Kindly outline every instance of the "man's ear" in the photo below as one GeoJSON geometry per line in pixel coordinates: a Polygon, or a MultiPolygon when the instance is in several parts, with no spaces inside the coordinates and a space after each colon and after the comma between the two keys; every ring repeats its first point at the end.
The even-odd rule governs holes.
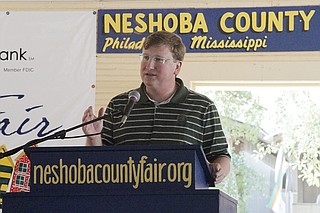
{"type": "Polygon", "coordinates": [[[174,74],[176,77],[179,73],[181,69],[182,65],[182,61],[179,61],[176,65],[175,72],[174,70],[174,74]]]}

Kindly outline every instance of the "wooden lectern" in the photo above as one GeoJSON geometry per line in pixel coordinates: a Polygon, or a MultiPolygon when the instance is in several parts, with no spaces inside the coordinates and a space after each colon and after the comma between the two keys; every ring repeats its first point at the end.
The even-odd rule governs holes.
{"type": "Polygon", "coordinates": [[[209,168],[203,152],[200,146],[171,145],[163,146],[124,146],[102,147],[32,147],[25,150],[31,162],[30,192],[22,193],[7,193],[3,195],[3,213],[20,213],[24,212],[49,213],[53,212],[80,213],[85,212],[96,213],[105,212],[109,213],[136,212],[142,213],[147,212],[188,212],[237,213],[237,201],[218,189],[214,188],[209,168]]]}

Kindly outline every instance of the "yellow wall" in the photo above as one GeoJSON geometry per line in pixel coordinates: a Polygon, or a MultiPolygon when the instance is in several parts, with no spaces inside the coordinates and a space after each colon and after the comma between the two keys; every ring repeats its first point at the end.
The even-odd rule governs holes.
{"type": "MultiPolygon", "coordinates": [[[[185,82],[187,86],[191,87],[193,83],[200,81],[213,81],[217,83],[234,82],[262,84],[260,83],[293,83],[303,85],[320,85],[320,75],[318,74],[320,65],[320,52],[311,52],[287,53],[283,52],[281,53],[212,53],[195,54],[187,53],[183,67],[180,76],[185,82]]],[[[4,2],[0,0],[0,11],[67,11],[86,10],[140,8],[208,8],[237,7],[254,7],[285,6],[312,5],[319,5],[320,0],[307,0],[303,1],[281,0],[250,0],[228,0],[224,1],[218,0],[195,0],[175,1],[169,0],[123,1],[119,0],[109,1],[87,1],[69,2],[61,1],[39,2],[4,2]]],[[[111,97],[119,93],[139,86],[140,84],[138,55],[134,54],[97,54],[97,76],[96,99],[96,108],[106,105],[111,97]]]]}

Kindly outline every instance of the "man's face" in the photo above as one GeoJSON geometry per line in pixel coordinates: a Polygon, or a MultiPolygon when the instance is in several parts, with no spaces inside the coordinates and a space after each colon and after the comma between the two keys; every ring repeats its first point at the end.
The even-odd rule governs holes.
{"type": "Polygon", "coordinates": [[[178,74],[181,68],[182,62],[174,60],[171,52],[169,48],[164,45],[159,46],[153,46],[147,49],[144,49],[141,56],[140,73],[141,78],[147,88],[158,89],[166,89],[171,86],[175,84],[175,78],[178,74]]]}

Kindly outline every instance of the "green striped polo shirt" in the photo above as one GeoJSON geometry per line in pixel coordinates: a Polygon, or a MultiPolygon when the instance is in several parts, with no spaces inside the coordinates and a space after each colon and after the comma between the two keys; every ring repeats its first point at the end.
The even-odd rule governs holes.
{"type": "Polygon", "coordinates": [[[157,105],[150,101],[145,92],[145,86],[142,82],[141,87],[136,89],[140,94],[140,99],[133,107],[131,113],[126,122],[121,128],[120,125],[123,110],[128,101],[128,95],[130,91],[120,94],[115,97],[110,101],[106,110],[102,134],[102,141],[104,145],[138,145],[161,144],[186,144],[201,145],[209,162],[220,156],[225,156],[230,157],[228,150],[228,146],[221,124],[218,112],[214,103],[208,98],[185,87],[182,80],[178,78],[176,80],[179,86],[175,94],[172,98],[169,103],[157,105]]]}

